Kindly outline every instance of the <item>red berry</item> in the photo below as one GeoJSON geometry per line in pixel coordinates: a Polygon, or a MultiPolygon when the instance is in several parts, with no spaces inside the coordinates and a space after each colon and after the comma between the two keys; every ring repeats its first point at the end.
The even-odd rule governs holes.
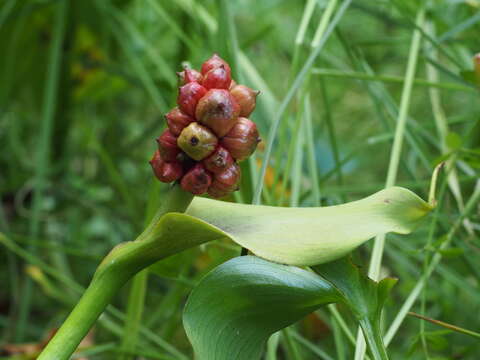
{"type": "Polygon", "coordinates": [[[225,65],[221,65],[220,67],[212,69],[205,74],[203,79],[202,84],[206,89],[229,89],[230,83],[231,83],[231,79],[229,75],[225,69],[225,65]]]}
{"type": "Polygon", "coordinates": [[[230,92],[240,106],[240,114],[239,116],[243,117],[247,117],[254,111],[256,104],[256,98],[260,92],[251,89],[246,86],[242,85],[237,85],[229,90],[230,92]]]}
{"type": "Polygon", "coordinates": [[[195,110],[197,106],[198,101],[207,93],[207,90],[202,86],[196,82],[191,82],[184,85],[179,88],[179,94],[177,99],[177,103],[181,111],[186,114],[191,116],[195,116],[195,110]]]}
{"type": "Polygon", "coordinates": [[[181,151],[177,144],[177,139],[169,130],[165,130],[157,139],[158,147],[161,157],[168,162],[177,160],[177,156],[181,151]]]}
{"type": "Polygon", "coordinates": [[[161,158],[160,152],[157,150],[150,161],[153,171],[156,177],[162,182],[169,183],[178,179],[182,176],[183,172],[181,163],[177,161],[171,162],[167,162],[161,158]]]}
{"type": "Polygon", "coordinates": [[[179,85],[181,86],[191,82],[196,82],[201,83],[203,78],[201,73],[194,69],[187,68],[186,67],[184,71],[178,72],[177,73],[179,80],[179,85]]]}
{"type": "Polygon", "coordinates": [[[212,181],[212,177],[211,176],[201,163],[197,163],[196,165],[185,174],[181,181],[181,186],[183,190],[190,192],[195,195],[200,195],[206,192],[210,186],[212,181]]]}
{"type": "Polygon", "coordinates": [[[232,165],[234,161],[232,157],[228,151],[224,148],[222,146],[218,146],[217,148],[210,156],[203,160],[203,163],[206,169],[214,173],[220,173],[224,171],[232,165]]]}
{"type": "Polygon", "coordinates": [[[213,54],[213,56],[207,60],[202,64],[201,70],[201,74],[204,75],[211,70],[217,68],[221,67],[223,65],[228,74],[228,77],[231,78],[231,71],[230,67],[226,61],[225,61],[216,54],[213,54]]]}
{"type": "Polygon", "coordinates": [[[213,181],[208,191],[209,195],[213,197],[221,197],[226,195],[231,192],[238,190],[239,185],[240,181],[241,173],[240,167],[235,162],[228,168],[222,172],[214,175],[213,181]]]}
{"type": "Polygon", "coordinates": [[[243,160],[250,156],[255,150],[257,145],[260,140],[258,131],[255,123],[248,119],[243,117],[240,117],[233,127],[221,140],[221,145],[229,151],[233,158],[239,161],[243,160]]]}
{"type": "Polygon", "coordinates": [[[220,89],[211,89],[202,97],[198,103],[195,113],[196,118],[199,122],[213,130],[218,137],[224,136],[233,126],[237,120],[240,109],[238,104],[228,90],[220,89]]]}
{"type": "Polygon", "coordinates": [[[181,111],[178,107],[176,107],[165,115],[168,127],[172,134],[176,136],[180,135],[181,131],[192,122],[194,121],[194,119],[181,111]]]}
{"type": "Polygon", "coordinates": [[[211,186],[210,187],[207,192],[210,197],[218,199],[226,196],[230,194],[232,192],[230,191],[223,191],[218,189],[211,186]]]}
{"type": "Polygon", "coordinates": [[[196,122],[193,122],[183,130],[177,140],[177,145],[191,158],[198,161],[203,159],[210,155],[215,149],[218,143],[217,137],[206,127],[201,125],[196,122]]]}

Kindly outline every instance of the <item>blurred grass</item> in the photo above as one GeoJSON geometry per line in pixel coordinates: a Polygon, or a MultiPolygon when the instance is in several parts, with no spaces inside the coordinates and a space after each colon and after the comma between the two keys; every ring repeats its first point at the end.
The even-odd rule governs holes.
{"type": "MultiPolygon", "coordinates": [[[[0,349],[5,344],[39,341],[60,323],[92,276],[99,261],[115,244],[133,239],[167,188],[153,180],[147,161],[155,147],[154,139],[164,128],[163,114],[176,102],[176,73],[185,61],[197,67],[215,51],[232,63],[234,78],[262,92],[254,116],[264,141],[254,159],[242,165],[244,179],[241,192],[232,201],[299,206],[330,205],[357,199],[382,188],[389,164],[412,34],[419,2],[412,0],[376,1],[325,1],[129,0],[7,0],[0,3],[0,158],[0,267],[0,349]],[[63,36],[58,22],[66,23],[63,36]]],[[[478,359],[479,340],[457,333],[438,332],[437,326],[404,316],[408,310],[473,331],[479,330],[480,287],[480,218],[476,185],[480,172],[480,107],[478,87],[468,75],[473,69],[472,56],[480,50],[480,1],[439,0],[426,3],[426,27],[419,29],[421,42],[416,73],[412,77],[411,103],[407,112],[404,142],[399,158],[397,184],[411,188],[425,198],[428,193],[428,182],[435,163],[448,159],[450,176],[443,175],[438,209],[412,236],[388,236],[380,276],[390,275],[401,278],[384,313],[385,330],[396,317],[398,328],[388,334],[392,358],[428,359],[478,359]],[[468,222],[462,221],[468,209],[468,222]]],[[[142,291],[130,293],[128,285],[100,320],[94,332],[94,342],[86,352],[91,359],[144,358],[182,359],[193,358],[181,324],[181,310],[191,288],[205,272],[241,251],[235,246],[224,242],[209,244],[151,269],[137,285],[142,291]],[[139,335],[128,339],[132,326],[138,327],[139,335]]],[[[356,329],[344,308],[340,307],[318,312],[292,327],[269,346],[268,359],[352,359],[355,347],[351,341],[356,329]]],[[[355,251],[355,260],[367,268],[372,248],[372,243],[355,251]]]]}

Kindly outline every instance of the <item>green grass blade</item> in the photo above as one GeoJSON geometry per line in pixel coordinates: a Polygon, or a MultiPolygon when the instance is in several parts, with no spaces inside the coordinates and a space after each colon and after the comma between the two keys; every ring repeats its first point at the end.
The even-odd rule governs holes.
{"type": "MultiPolygon", "coordinates": [[[[405,80],[404,77],[389,75],[375,75],[359,72],[345,71],[333,69],[315,68],[312,70],[312,74],[328,77],[353,79],[373,81],[404,84],[405,80]]],[[[416,78],[412,81],[414,85],[450,90],[454,91],[477,92],[475,88],[455,83],[444,82],[440,82],[437,80],[429,80],[416,78]]]]}
{"type": "Polygon", "coordinates": [[[408,315],[415,317],[419,319],[424,320],[436,325],[446,328],[450,330],[480,339],[480,333],[476,332],[463,328],[438,320],[423,316],[419,314],[413,312],[409,312],[408,315]]]}
{"type": "MultiPolygon", "coordinates": [[[[407,120],[413,84],[413,80],[415,75],[421,40],[421,35],[419,31],[415,31],[412,38],[407,69],[405,76],[405,83],[402,95],[400,108],[390,160],[387,174],[386,187],[393,186],[396,180],[406,123],[407,120]]],[[[383,254],[385,238],[385,234],[376,236],[374,244],[368,275],[374,280],[379,280],[381,262],[383,254]]],[[[357,345],[354,359],[359,360],[363,359],[365,352],[365,344],[363,339],[363,335],[359,332],[357,339],[357,345]]],[[[419,28],[423,28],[425,19],[425,8],[422,6],[417,14],[416,23],[419,28]]]]}
{"type": "MultiPolygon", "coordinates": [[[[400,309],[385,335],[384,338],[385,344],[388,345],[392,340],[413,305],[417,299],[428,280],[442,259],[442,254],[438,251],[433,257],[428,267],[427,271],[418,281],[416,285],[412,290],[400,309]]],[[[453,237],[460,227],[463,221],[475,208],[480,200],[480,182],[478,182],[473,193],[465,206],[464,210],[452,226],[445,239],[440,246],[439,250],[447,248],[453,240],[453,237]]]]}
{"type": "MultiPolygon", "coordinates": [[[[33,201],[33,206],[32,215],[29,228],[29,233],[32,238],[37,238],[40,232],[40,214],[46,188],[48,176],[47,171],[49,167],[49,161],[51,154],[50,144],[51,142],[52,128],[54,120],[60,71],[62,58],[62,44],[65,33],[67,13],[69,1],[65,0],[56,5],[53,33],[53,37],[49,53],[49,64],[47,70],[42,110],[42,118],[37,147],[37,151],[35,152],[36,164],[34,180],[33,201]]],[[[29,316],[31,305],[33,286],[31,280],[27,277],[23,285],[19,308],[18,322],[16,332],[16,340],[20,341],[24,338],[29,316]]],[[[35,252],[35,247],[31,246],[30,251],[35,252]]]]}
{"type": "Polygon", "coordinates": [[[335,17],[330,24],[323,36],[317,47],[313,49],[310,55],[302,68],[296,77],[293,83],[281,104],[274,119],[268,135],[267,145],[260,173],[259,180],[256,186],[253,202],[255,204],[259,204],[263,187],[263,181],[270,158],[273,146],[273,145],[280,122],[290,102],[297,91],[300,87],[305,77],[309,71],[329,37],[341,19],[343,15],[351,3],[352,0],[345,0],[337,12],[335,17]]]}
{"type": "Polygon", "coordinates": [[[311,103],[310,99],[310,95],[308,92],[305,97],[304,106],[304,124],[305,124],[304,128],[305,132],[304,136],[306,140],[307,152],[307,158],[310,175],[312,192],[313,196],[313,202],[315,206],[320,206],[321,193],[320,188],[318,173],[317,162],[315,154],[315,135],[312,122],[311,103]]]}
{"type": "Polygon", "coordinates": [[[6,1],[0,11],[0,30],[3,25],[3,24],[10,14],[14,7],[16,2],[16,0],[8,0],[7,3],[6,1]]]}

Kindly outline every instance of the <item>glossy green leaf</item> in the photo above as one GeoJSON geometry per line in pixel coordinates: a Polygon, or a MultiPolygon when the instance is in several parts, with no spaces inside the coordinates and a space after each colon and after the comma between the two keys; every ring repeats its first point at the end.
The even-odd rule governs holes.
{"type": "Polygon", "coordinates": [[[254,360],[260,358],[266,341],[275,332],[296,322],[311,312],[328,303],[337,302],[344,303],[350,309],[362,327],[374,359],[387,359],[379,327],[379,321],[382,307],[391,288],[396,283],[395,279],[385,279],[378,283],[369,279],[346,258],[314,268],[320,275],[292,266],[276,264],[253,256],[241,256],[224,263],[206,275],[192,292],[187,302],[184,312],[184,326],[195,352],[196,357],[200,360],[254,360]]]}
{"type": "Polygon", "coordinates": [[[331,284],[311,272],[295,267],[277,264],[252,256],[241,256],[233,259],[219,266],[205,276],[191,294],[184,310],[184,327],[195,351],[196,357],[200,360],[250,360],[259,359],[267,339],[275,332],[299,320],[322,305],[340,300],[340,294],[331,284]]]}
{"type": "Polygon", "coordinates": [[[187,213],[219,228],[234,241],[262,258],[290,265],[314,265],[338,259],[351,251],[358,246],[376,235],[391,232],[402,234],[410,233],[430,211],[433,207],[409,190],[399,187],[392,187],[376,193],[364,199],[340,205],[320,208],[292,208],[249,205],[230,203],[196,197],[189,207],[187,213]]]}

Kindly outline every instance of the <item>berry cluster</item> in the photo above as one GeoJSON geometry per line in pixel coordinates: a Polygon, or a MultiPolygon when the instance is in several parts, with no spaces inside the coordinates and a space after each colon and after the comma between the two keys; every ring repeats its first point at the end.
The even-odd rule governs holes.
{"type": "Polygon", "coordinates": [[[241,171],[237,163],[249,157],[255,150],[260,139],[255,123],[247,118],[254,110],[258,92],[237,83],[231,79],[231,69],[227,62],[215,54],[202,64],[201,72],[188,68],[179,73],[180,84],[176,107],[165,115],[168,127],[157,139],[158,147],[150,163],[156,177],[163,182],[179,181],[182,189],[196,195],[207,193],[214,198],[223,197],[238,189],[241,171]]]}

